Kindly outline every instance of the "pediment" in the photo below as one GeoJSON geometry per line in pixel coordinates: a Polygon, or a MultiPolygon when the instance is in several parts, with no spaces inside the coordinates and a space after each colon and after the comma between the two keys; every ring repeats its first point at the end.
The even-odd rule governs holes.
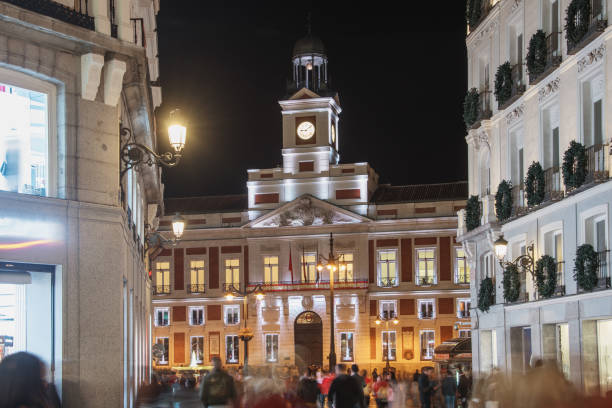
{"type": "Polygon", "coordinates": [[[248,224],[244,227],[255,228],[294,227],[342,224],[351,224],[368,222],[371,221],[367,218],[309,195],[303,195],[271,212],[262,216],[248,224]]]}
{"type": "Polygon", "coordinates": [[[322,97],[309,89],[304,87],[299,90],[289,98],[290,100],[307,99],[319,98],[322,97]]]}

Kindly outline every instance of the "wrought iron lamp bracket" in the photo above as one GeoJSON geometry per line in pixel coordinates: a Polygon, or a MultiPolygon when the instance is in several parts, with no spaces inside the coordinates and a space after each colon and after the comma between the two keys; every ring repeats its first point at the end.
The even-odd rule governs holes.
{"type": "Polygon", "coordinates": [[[176,166],[180,161],[182,157],[182,153],[175,153],[167,152],[159,154],[148,147],[142,144],[135,142],[133,135],[130,129],[122,126],[120,129],[121,140],[125,140],[121,149],[120,158],[125,165],[120,174],[120,179],[122,179],[124,174],[129,170],[143,164],[150,166],[159,165],[170,168],[176,166]]]}
{"type": "Polygon", "coordinates": [[[502,260],[500,262],[501,267],[505,269],[507,267],[511,265],[515,265],[520,268],[528,272],[533,276],[534,274],[534,266],[535,262],[534,257],[534,244],[532,243],[525,248],[527,253],[519,256],[511,262],[502,260]]]}

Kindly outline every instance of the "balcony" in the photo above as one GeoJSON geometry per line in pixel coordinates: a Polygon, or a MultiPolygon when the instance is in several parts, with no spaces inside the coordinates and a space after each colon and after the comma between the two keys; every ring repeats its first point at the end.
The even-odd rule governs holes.
{"type": "Polygon", "coordinates": [[[378,282],[378,286],[381,287],[385,287],[385,288],[397,286],[397,283],[396,278],[384,277],[380,277],[378,282]]]}
{"type": "Polygon", "coordinates": [[[470,284],[470,280],[467,272],[462,275],[457,275],[455,278],[455,284],[460,285],[468,285],[470,284]]]}
{"type": "Polygon", "coordinates": [[[421,286],[430,286],[435,284],[434,277],[432,276],[419,276],[421,277],[417,277],[417,284],[421,286]]]}
{"type": "MultiPolygon", "coordinates": [[[[329,280],[322,280],[318,282],[293,282],[289,281],[269,282],[251,282],[248,286],[251,288],[256,288],[259,284],[264,292],[280,292],[299,291],[322,290],[330,290],[330,284],[329,280]]],[[[370,281],[361,279],[348,279],[346,280],[334,280],[334,290],[361,289],[367,289],[370,281]]]]}
{"type": "Polygon", "coordinates": [[[611,279],[610,275],[608,258],[609,254],[609,250],[605,250],[597,252],[599,260],[598,275],[598,279],[597,288],[611,288],[611,279]]]}
{"type": "MultiPolygon", "coordinates": [[[[94,18],[84,13],[76,11],[74,8],[68,7],[51,0],[1,0],[1,1],[12,4],[21,8],[35,12],[64,22],[85,28],[91,30],[95,30],[94,18]]],[[[88,9],[85,6],[85,11],[88,9]]]]}
{"type": "Polygon", "coordinates": [[[171,285],[155,285],[157,286],[153,286],[153,295],[167,295],[171,293],[170,286],[171,285]]]}
{"type": "Polygon", "coordinates": [[[189,284],[187,287],[187,293],[192,294],[201,294],[205,293],[205,284],[189,284]]]}
{"type": "Polygon", "coordinates": [[[608,172],[606,169],[606,155],[607,145],[597,144],[586,148],[587,164],[587,176],[584,184],[606,181],[608,178],[608,172]]]}
{"type": "Polygon", "coordinates": [[[557,32],[553,32],[546,36],[546,61],[545,65],[544,70],[541,74],[535,75],[529,74],[529,81],[531,85],[535,85],[543,78],[544,78],[557,68],[561,63],[562,61],[560,45],[561,33],[557,32]]]}
{"type": "Polygon", "coordinates": [[[557,166],[553,166],[544,171],[544,176],[545,192],[544,201],[555,201],[563,198],[563,192],[561,189],[561,177],[560,168],[557,166]]]}
{"type": "Polygon", "coordinates": [[[491,91],[486,87],[479,92],[479,103],[478,118],[478,122],[491,118],[492,114],[491,105],[491,91]]]}
{"type": "Polygon", "coordinates": [[[557,275],[555,292],[554,292],[553,296],[561,296],[565,295],[565,291],[564,268],[564,261],[560,261],[556,264],[557,270],[557,275]]]}
{"type": "MultiPolygon", "coordinates": [[[[591,13],[588,17],[588,29],[580,38],[575,41],[571,41],[568,37],[567,42],[567,51],[569,55],[573,55],[583,48],[600,35],[606,28],[608,24],[607,17],[604,10],[594,8],[592,3],[591,13]]],[[[575,19],[579,22],[580,16],[575,19]]]]}

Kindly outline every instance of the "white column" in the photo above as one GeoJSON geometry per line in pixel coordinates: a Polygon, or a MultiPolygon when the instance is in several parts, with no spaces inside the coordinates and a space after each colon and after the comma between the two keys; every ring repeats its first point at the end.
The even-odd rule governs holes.
{"type": "Polygon", "coordinates": [[[94,17],[95,29],[98,32],[108,35],[110,35],[110,22],[108,14],[109,7],[108,0],[91,0],[91,8],[90,14],[94,17]]]}
{"type": "Polygon", "coordinates": [[[131,15],[130,12],[130,0],[116,0],[115,7],[116,21],[118,32],[118,38],[125,41],[133,41],[133,35],[134,35],[130,20],[131,15]]]}

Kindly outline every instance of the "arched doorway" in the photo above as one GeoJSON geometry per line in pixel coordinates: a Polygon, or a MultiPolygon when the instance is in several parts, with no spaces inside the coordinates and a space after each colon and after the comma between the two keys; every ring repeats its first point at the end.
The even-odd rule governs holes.
{"type": "Polygon", "coordinates": [[[302,372],[307,367],[313,365],[321,367],[323,359],[322,357],[323,353],[322,347],[323,343],[322,328],[322,321],[319,315],[312,311],[306,311],[298,315],[294,324],[295,358],[295,363],[302,372]]]}

